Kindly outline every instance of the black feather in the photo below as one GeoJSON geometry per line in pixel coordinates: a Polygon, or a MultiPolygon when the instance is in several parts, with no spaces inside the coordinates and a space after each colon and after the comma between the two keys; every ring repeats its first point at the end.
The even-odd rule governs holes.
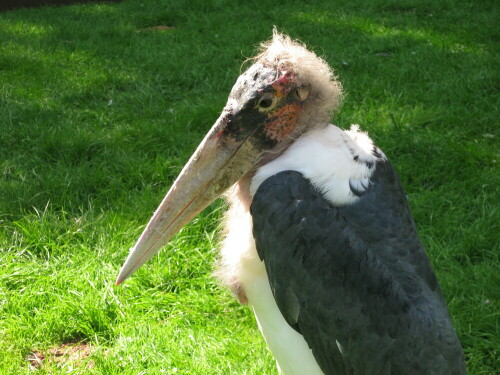
{"type": "Polygon", "coordinates": [[[271,177],[262,183],[255,195],[251,207],[254,235],[259,256],[264,261],[275,300],[286,321],[305,338],[324,374],[412,374],[465,374],[463,354],[434,273],[416,232],[404,192],[397,176],[389,162],[379,160],[371,177],[371,182],[355,204],[341,207],[332,206],[299,172],[285,171],[271,177]]]}

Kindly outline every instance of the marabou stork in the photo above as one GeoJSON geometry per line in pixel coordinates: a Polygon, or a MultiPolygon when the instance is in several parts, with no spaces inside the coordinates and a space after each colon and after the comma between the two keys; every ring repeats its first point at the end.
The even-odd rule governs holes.
{"type": "Polygon", "coordinates": [[[447,374],[465,374],[463,353],[435,275],[417,234],[404,191],[396,173],[385,155],[356,124],[348,132],[329,124],[329,113],[338,107],[342,94],[341,86],[325,61],[299,43],[275,31],[271,41],[263,45],[252,66],[239,77],[220,116],[183,169],[130,253],[117,279],[118,285],[155,254],[167,241],[196,215],[225,192],[230,205],[226,221],[226,235],[222,245],[219,275],[241,302],[252,306],[260,329],[282,372],[287,375],[342,374],[447,374]]]}

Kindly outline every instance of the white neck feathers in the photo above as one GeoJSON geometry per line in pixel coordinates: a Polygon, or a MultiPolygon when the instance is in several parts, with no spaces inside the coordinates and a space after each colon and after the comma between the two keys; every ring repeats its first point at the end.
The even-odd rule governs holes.
{"type": "Polygon", "coordinates": [[[329,125],[324,128],[312,130],[299,138],[281,155],[269,163],[258,169],[251,182],[250,191],[252,197],[262,182],[268,178],[282,171],[291,170],[299,172],[313,184],[333,205],[342,205],[351,204],[360,198],[357,196],[369,186],[371,176],[376,166],[377,158],[385,158],[382,152],[376,148],[366,133],[360,131],[358,125],[352,125],[350,130],[345,131],[333,125],[329,125]]]}

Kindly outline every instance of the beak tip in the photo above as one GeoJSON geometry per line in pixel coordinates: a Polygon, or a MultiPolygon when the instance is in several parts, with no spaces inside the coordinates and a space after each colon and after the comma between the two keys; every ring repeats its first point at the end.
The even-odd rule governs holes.
{"type": "Polygon", "coordinates": [[[128,269],[126,271],[125,267],[126,263],[122,268],[118,274],[117,279],[116,277],[115,285],[119,285],[125,281],[126,280],[127,280],[131,273],[128,269]]]}
{"type": "Polygon", "coordinates": [[[136,271],[148,258],[141,260],[137,261],[138,255],[136,251],[136,247],[131,249],[131,250],[127,258],[121,268],[116,279],[115,284],[117,286],[121,284],[130,277],[130,275],[136,271]]]}
{"type": "Polygon", "coordinates": [[[115,284],[117,286],[121,284],[129,277],[131,273],[129,272],[125,272],[123,268],[123,266],[119,273],[116,279],[115,284]]]}

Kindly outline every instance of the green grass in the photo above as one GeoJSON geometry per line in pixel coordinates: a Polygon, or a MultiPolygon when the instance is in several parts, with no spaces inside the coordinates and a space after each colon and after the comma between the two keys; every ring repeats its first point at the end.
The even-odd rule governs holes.
{"type": "Polygon", "coordinates": [[[347,94],[343,107],[333,121],[343,127],[359,122],[395,164],[405,186],[421,237],[435,267],[465,352],[470,374],[496,374],[500,366],[499,170],[499,35],[498,30],[499,8],[494,1],[318,1],[260,2],[132,0],[117,4],[98,4],[11,11],[0,15],[0,374],[30,374],[28,357],[34,353],[48,354],[36,374],[276,374],[275,366],[248,309],[237,304],[210,276],[216,251],[216,231],[223,208],[218,201],[192,222],[159,254],[121,287],[113,286],[117,272],[132,245],[178,172],[221,110],[243,60],[252,54],[257,43],[270,37],[273,25],[303,41],[328,60],[342,79],[347,94]],[[78,360],[49,358],[51,348],[77,343],[89,345],[89,354],[78,360]],[[166,31],[147,29],[159,25],[172,26],[166,31]]]}

